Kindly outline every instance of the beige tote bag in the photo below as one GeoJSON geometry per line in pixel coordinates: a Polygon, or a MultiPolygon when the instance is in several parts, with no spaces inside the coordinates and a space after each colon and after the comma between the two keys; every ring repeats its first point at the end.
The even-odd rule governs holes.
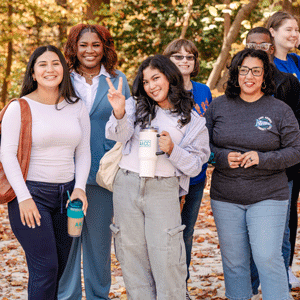
{"type": "Polygon", "coordinates": [[[122,157],[122,150],[123,146],[121,142],[117,142],[112,149],[107,152],[102,158],[99,165],[99,169],[96,176],[96,182],[102,187],[110,191],[113,191],[113,183],[118,170],[119,170],[119,166],[118,165],[122,157]]]}

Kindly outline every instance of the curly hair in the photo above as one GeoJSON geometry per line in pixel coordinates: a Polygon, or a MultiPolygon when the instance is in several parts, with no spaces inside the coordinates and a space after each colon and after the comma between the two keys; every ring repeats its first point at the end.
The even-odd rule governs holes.
{"type": "Polygon", "coordinates": [[[118,61],[113,39],[109,31],[105,27],[98,25],[78,24],[70,29],[70,32],[67,39],[64,50],[65,56],[70,70],[75,70],[77,73],[80,63],[77,57],[77,46],[78,42],[84,33],[88,32],[92,32],[97,34],[103,45],[103,56],[101,62],[104,66],[106,70],[110,75],[115,76],[117,75],[115,71],[116,66],[118,61]]]}
{"type": "Polygon", "coordinates": [[[43,46],[39,47],[34,51],[29,60],[26,70],[21,90],[20,97],[22,97],[36,90],[38,86],[38,82],[33,79],[34,67],[37,59],[43,54],[48,51],[55,52],[58,56],[63,68],[63,77],[62,81],[59,86],[59,94],[56,102],[56,106],[58,103],[60,98],[63,97],[69,104],[76,103],[79,99],[75,92],[71,82],[69,70],[65,59],[63,55],[59,49],[52,45],[43,46]]]}
{"type": "Polygon", "coordinates": [[[225,93],[227,97],[231,98],[235,98],[240,95],[241,91],[238,80],[239,72],[239,68],[243,62],[246,57],[250,57],[257,58],[263,62],[263,67],[264,71],[263,78],[265,85],[264,87],[261,87],[261,91],[266,95],[272,95],[276,92],[276,87],[273,78],[273,74],[274,70],[269,60],[268,54],[264,51],[260,50],[248,49],[248,48],[239,52],[234,56],[230,65],[228,68],[229,70],[229,77],[226,88],[225,93]]]}
{"type": "Polygon", "coordinates": [[[149,57],[143,61],[138,70],[137,75],[133,83],[132,94],[137,103],[136,110],[136,120],[135,124],[139,124],[143,127],[149,124],[149,117],[151,114],[151,121],[156,117],[156,107],[158,104],[150,97],[149,97],[145,91],[143,83],[143,71],[147,68],[156,69],[165,75],[169,83],[168,100],[173,105],[172,113],[180,116],[181,125],[183,126],[189,123],[191,119],[191,114],[194,104],[192,93],[184,89],[183,79],[181,73],[174,63],[166,56],[157,54],[149,57]]]}
{"type": "Polygon", "coordinates": [[[165,56],[169,57],[175,53],[177,53],[181,50],[182,46],[185,50],[185,51],[190,53],[194,55],[195,59],[195,63],[193,72],[189,75],[192,77],[196,77],[198,75],[200,67],[199,58],[199,52],[197,48],[193,42],[189,40],[181,38],[182,39],[176,39],[169,43],[163,53],[165,56]]]}

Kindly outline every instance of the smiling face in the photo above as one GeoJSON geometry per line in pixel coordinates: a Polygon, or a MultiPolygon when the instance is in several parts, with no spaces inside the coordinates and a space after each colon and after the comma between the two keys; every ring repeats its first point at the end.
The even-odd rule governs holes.
{"type": "Polygon", "coordinates": [[[80,68],[84,71],[92,73],[100,71],[101,63],[102,58],[104,53],[103,50],[103,45],[99,37],[96,33],[92,32],[85,32],[78,41],[77,46],[77,57],[80,63],[80,68]]]}
{"type": "MultiPolygon", "coordinates": [[[[255,76],[253,75],[251,70],[250,69],[247,75],[238,75],[238,80],[241,92],[240,93],[240,97],[244,100],[248,102],[250,102],[258,100],[263,94],[262,90],[261,92],[261,88],[264,78],[264,72],[259,76],[255,76]]],[[[240,68],[245,67],[246,67],[251,69],[256,67],[263,68],[263,62],[259,59],[256,57],[246,57],[243,61],[240,68]]]]}
{"type": "Polygon", "coordinates": [[[55,52],[47,51],[40,55],[37,59],[34,65],[33,71],[32,78],[37,81],[38,87],[55,88],[59,88],[60,83],[62,82],[63,76],[63,67],[60,60],[58,56],[55,52]]]}
{"type": "Polygon", "coordinates": [[[172,106],[168,100],[169,84],[169,82],[166,76],[157,69],[155,68],[148,67],[144,69],[143,74],[143,83],[144,89],[147,95],[157,103],[160,107],[165,109],[169,108],[173,107],[172,106]]]}
{"type": "Polygon", "coordinates": [[[186,56],[190,57],[194,57],[195,56],[191,53],[186,51],[184,47],[182,46],[180,51],[174,53],[170,56],[170,60],[177,66],[183,76],[190,76],[193,71],[195,67],[195,58],[194,58],[191,60],[187,60],[186,56]],[[181,60],[177,60],[176,57],[180,55],[185,57],[181,60]]]}
{"type": "Polygon", "coordinates": [[[271,33],[274,38],[276,49],[278,48],[283,49],[287,52],[293,48],[294,48],[299,36],[299,28],[296,20],[294,19],[288,19],[283,21],[282,25],[276,30],[272,29],[274,28],[270,28],[271,33]]]}

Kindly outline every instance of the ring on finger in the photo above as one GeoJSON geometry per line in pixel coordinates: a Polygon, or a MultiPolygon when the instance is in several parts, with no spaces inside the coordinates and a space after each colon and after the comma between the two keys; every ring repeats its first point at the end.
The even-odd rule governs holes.
{"type": "Polygon", "coordinates": [[[251,163],[253,161],[251,157],[249,159],[251,163]]]}

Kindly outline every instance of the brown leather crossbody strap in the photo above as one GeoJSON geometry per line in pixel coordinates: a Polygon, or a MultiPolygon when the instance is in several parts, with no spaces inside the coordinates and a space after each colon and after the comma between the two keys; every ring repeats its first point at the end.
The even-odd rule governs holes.
{"type": "MultiPolygon", "coordinates": [[[[32,141],[32,117],[30,107],[25,99],[19,98],[21,99],[13,99],[1,110],[0,115],[0,133],[1,131],[1,125],[4,114],[7,108],[12,101],[19,101],[21,113],[21,127],[19,141],[17,156],[21,169],[24,179],[26,180],[28,172],[30,160],[32,141]]],[[[6,203],[12,200],[16,197],[14,192],[6,178],[1,161],[0,164],[0,204],[6,203]]]]}

